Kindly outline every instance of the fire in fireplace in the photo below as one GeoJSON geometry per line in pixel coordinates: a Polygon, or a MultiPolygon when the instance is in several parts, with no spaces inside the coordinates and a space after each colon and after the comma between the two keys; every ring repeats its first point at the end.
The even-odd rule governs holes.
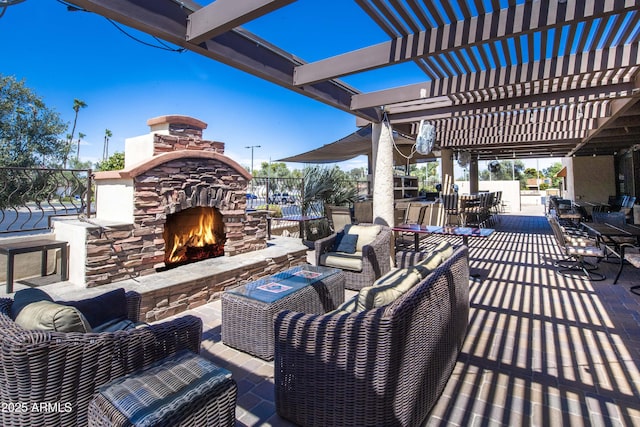
{"type": "Polygon", "coordinates": [[[165,262],[166,266],[172,266],[224,255],[225,232],[221,213],[216,207],[194,207],[167,216],[163,235],[165,242],[165,262]]]}

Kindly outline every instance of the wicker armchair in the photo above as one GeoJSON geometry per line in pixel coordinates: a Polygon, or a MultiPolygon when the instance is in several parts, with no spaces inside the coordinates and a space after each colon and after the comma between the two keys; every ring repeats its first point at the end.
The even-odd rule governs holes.
{"type": "Polygon", "coordinates": [[[302,426],[420,426],[441,395],[454,368],[466,334],[469,312],[469,282],[468,249],[463,245],[433,272],[392,303],[375,309],[357,313],[340,312],[316,315],[284,311],[276,317],[274,373],[276,407],[279,415],[302,426]]]}
{"type": "MultiPolygon", "coordinates": [[[[2,298],[0,302],[0,346],[0,401],[4,408],[14,408],[15,410],[2,411],[0,417],[2,425],[61,426],[87,426],[88,405],[99,387],[127,374],[146,367],[156,361],[186,349],[199,354],[202,332],[202,320],[194,316],[184,316],[180,318],[127,331],[95,333],[65,333],[22,329],[11,319],[12,299],[2,298]]],[[[135,292],[126,292],[128,318],[136,323],[139,319],[141,296],[135,292]]]]}
{"type": "MultiPolygon", "coordinates": [[[[376,226],[381,228],[374,241],[363,246],[362,251],[355,254],[359,259],[361,256],[361,269],[355,270],[347,268],[339,264],[332,265],[326,264],[324,255],[331,252],[334,246],[337,236],[335,233],[325,238],[321,239],[315,241],[315,264],[342,269],[345,275],[345,288],[354,290],[358,290],[366,286],[370,286],[374,281],[386,273],[391,269],[391,259],[390,250],[392,232],[389,227],[381,225],[376,226]]],[[[363,227],[372,226],[371,224],[361,224],[357,227],[363,227]]],[[[345,259],[349,255],[344,255],[345,259]]]]}

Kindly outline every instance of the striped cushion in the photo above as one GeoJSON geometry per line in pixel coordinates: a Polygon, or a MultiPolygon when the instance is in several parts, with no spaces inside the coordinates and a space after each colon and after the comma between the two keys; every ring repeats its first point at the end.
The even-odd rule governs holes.
{"type": "Polygon", "coordinates": [[[568,255],[572,255],[591,256],[600,257],[604,256],[603,250],[598,247],[592,246],[566,246],[568,255]]]}
{"type": "Polygon", "coordinates": [[[99,392],[123,415],[135,426],[154,426],[165,418],[167,414],[178,411],[192,400],[201,398],[208,395],[217,385],[231,377],[231,373],[227,370],[219,367],[198,355],[185,351],[171,358],[156,363],[144,370],[121,378],[101,388],[99,392]]]}

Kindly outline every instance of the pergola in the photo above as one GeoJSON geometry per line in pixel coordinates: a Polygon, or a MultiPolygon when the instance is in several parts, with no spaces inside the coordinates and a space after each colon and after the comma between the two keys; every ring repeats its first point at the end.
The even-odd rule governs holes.
{"type": "Polygon", "coordinates": [[[203,6],[188,0],[69,0],[72,4],[140,30],[355,115],[359,125],[382,121],[385,115],[396,131],[415,136],[420,119],[432,123],[436,129],[436,148],[470,152],[479,159],[524,158],[596,155],[611,155],[633,147],[640,137],[640,84],[638,75],[640,59],[640,0],[450,0],[446,1],[386,0],[356,0],[357,5],[390,37],[388,41],[312,62],[307,62],[242,28],[243,24],[256,19],[269,19],[269,14],[290,4],[294,0],[217,0],[203,6]],[[363,93],[338,79],[342,77],[412,61],[424,74],[424,82],[363,93]]]}

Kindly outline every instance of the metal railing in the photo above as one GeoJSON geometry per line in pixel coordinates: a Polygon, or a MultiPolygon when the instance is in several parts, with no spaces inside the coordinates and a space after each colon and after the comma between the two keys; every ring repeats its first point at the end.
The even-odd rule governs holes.
{"type": "Polygon", "coordinates": [[[51,229],[53,217],[85,214],[88,218],[91,212],[93,174],[91,169],[64,169],[42,168],[8,167],[0,167],[0,234],[35,232],[47,231],[51,229]]]}
{"type": "MultiPolygon", "coordinates": [[[[247,208],[253,208],[268,204],[281,206],[283,215],[324,215],[324,208],[321,202],[309,202],[302,212],[305,199],[309,195],[305,195],[305,183],[304,178],[276,178],[254,177],[247,190],[247,208]]],[[[367,181],[344,180],[343,186],[356,189],[356,198],[360,199],[364,197],[368,194],[369,190],[367,181]]]]}

